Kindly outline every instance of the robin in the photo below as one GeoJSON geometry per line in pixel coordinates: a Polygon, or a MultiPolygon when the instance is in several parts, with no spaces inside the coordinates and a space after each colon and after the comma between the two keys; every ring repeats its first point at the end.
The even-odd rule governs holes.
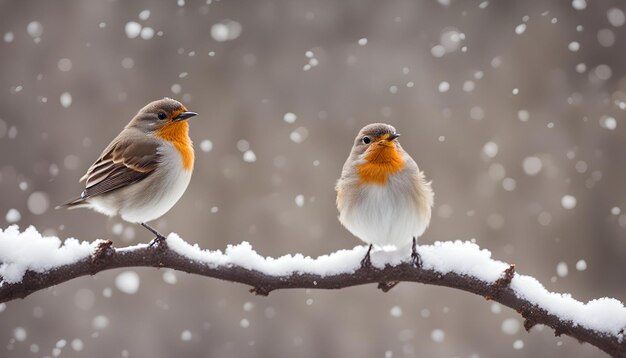
{"type": "Polygon", "coordinates": [[[350,154],[343,167],[342,174],[336,185],[339,220],[351,233],[370,245],[366,255],[361,262],[362,267],[371,267],[370,253],[374,244],[381,246],[390,245],[402,248],[412,243],[412,263],[416,266],[421,266],[421,261],[416,249],[417,239],[429,225],[434,194],[430,184],[411,157],[401,146],[398,140],[399,134],[393,126],[381,123],[373,123],[362,128],[356,138],[350,154]]]}
{"type": "Polygon", "coordinates": [[[58,207],[72,208],[89,208],[108,216],[120,215],[123,220],[133,223],[138,223],[156,235],[157,240],[165,240],[164,236],[145,223],[161,217],[180,199],[189,184],[193,169],[194,153],[191,141],[188,134],[189,128],[187,120],[198,114],[190,111],[178,101],[169,98],[165,98],[150,103],[141,109],[121,132],[105,149],[80,180],[85,182],[85,188],[80,197],[58,207]]]}

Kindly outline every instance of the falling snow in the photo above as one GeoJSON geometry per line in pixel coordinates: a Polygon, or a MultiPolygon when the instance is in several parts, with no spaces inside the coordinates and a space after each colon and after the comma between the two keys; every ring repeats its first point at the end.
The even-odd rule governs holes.
{"type": "Polygon", "coordinates": [[[296,121],[297,117],[294,113],[290,112],[284,114],[283,119],[286,123],[293,123],[296,121]]]}
{"type": "Polygon", "coordinates": [[[573,209],[576,207],[577,201],[575,197],[571,195],[564,195],[561,199],[561,203],[562,207],[569,210],[569,209],[573,209]]]}
{"type": "Polygon", "coordinates": [[[72,62],[70,59],[66,58],[62,58],[57,62],[57,66],[60,71],[65,72],[69,72],[72,68],[72,62]]]}
{"type": "Polygon", "coordinates": [[[299,127],[290,133],[290,140],[298,144],[302,143],[308,136],[308,130],[304,127],[299,127]]]}
{"type": "Polygon", "coordinates": [[[568,49],[573,52],[577,52],[580,48],[580,44],[577,42],[575,41],[573,41],[568,44],[568,49]]]}
{"type": "Polygon", "coordinates": [[[165,270],[162,275],[163,281],[169,284],[173,285],[177,283],[177,278],[176,273],[172,270],[165,270]]]}
{"type": "Polygon", "coordinates": [[[614,117],[606,116],[602,116],[600,120],[600,125],[604,128],[610,130],[615,130],[617,126],[617,122],[615,118],[614,117]]]}
{"type": "Polygon", "coordinates": [[[448,82],[444,81],[443,81],[439,83],[438,87],[438,91],[442,93],[443,93],[447,92],[450,88],[450,84],[448,82]]]}
{"type": "Polygon", "coordinates": [[[612,30],[608,29],[600,29],[597,34],[597,39],[601,46],[606,47],[610,47],[614,45],[615,41],[615,34],[612,30]]]}
{"type": "Polygon", "coordinates": [[[492,142],[486,142],[482,149],[483,154],[487,156],[489,158],[494,158],[498,153],[498,146],[496,143],[492,142]]]}
{"type": "Polygon", "coordinates": [[[609,66],[604,64],[599,64],[594,70],[594,74],[601,80],[607,80],[611,78],[612,74],[612,70],[609,66]]]}
{"type": "Polygon", "coordinates": [[[189,330],[185,330],[181,332],[180,339],[183,341],[190,341],[192,338],[192,334],[189,330]]]}
{"type": "Polygon", "coordinates": [[[236,144],[237,148],[240,152],[244,152],[248,150],[249,150],[250,146],[249,142],[247,140],[243,139],[239,140],[238,140],[236,144]]]}
{"type": "Polygon", "coordinates": [[[243,154],[243,159],[245,162],[250,163],[255,162],[257,158],[256,157],[255,153],[251,150],[246,150],[243,154]]]}
{"type": "Polygon", "coordinates": [[[27,26],[27,33],[32,37],[35,39],[40,38],[43,34],[43,28],[42,24],[37,21],[31,21],[27,26]]]}
{"type": "Polygon", "coordinates": [[[26,340],[27,338],[27,332],[25,328],[21,327],[16,327],[13,332],[13,335],[16,340],[22,342],[26,340]]]}
{"type": "Polygon", "coordinates": [[[20,221],[21,217],[21,216],[20,212],[16,209],[12,208],[13,209],[9,209],[5,216],[5,220],[9,223],[14,223],[20,221]]]}
{"type": "Polygon", "coordinates": [[[304,196],[300,194],[296,196],[294,200],[296,205],[299,207],[303,207],[304,205],[304,196]]]}
{"type": "Polygon", "coordinates": [[[516,318],[507,318],[502,322],[501,327],[502,332],[508,335],[513,335],[517,334],[520,328],[520,323],[518,319],[516,318]]]}
{"type": "Polygon", "coordinates": [[[60,95],[60,102],[63,107],[66,108],[70,107],[72,103],[72,97],[70,93],[69,92],[65,92],[60,95]]]}
{"type": "Polygon", "coordinates": [[[210,140],[206,139],[201,141],[200,146],[201,151],[206,153],[210,152],[213,148],[213,144],[210,140]]]}
{"type": "Polygon", "coordinates": [[[146,9],[146,10],[141,11],[138,16],[139,19],[143,21],[145,21],[149,19],[151,14],[150,10],[146,9]]]}
{"type": "Polygon", "coordinates": [[[393,306],[390,310],[390,315],[397,318],[402,316],[402,311],[401,307],[397,306],[393,306]]]}
{"type": "Polygon", "coordinates": [[[149,40],[149,39],[153,38],[153,37],[155,33],[154,29],[150,27],[144,27],[141,29],[140,36],[141,38],[145,40],[149,40]]]}
{"type": "Polygon", "coordinates": [[[444,47],[441,45],[436,45],[431,48],[431,53],[434,57],[439,58],[445,55],[446,51],[444,47]]]}
{"type": "Polygon", "coordinates": [[[49,206],[49,202],[48,195],[45,193],[36,191],[30,194],[27,200],[27,206],[30,212],[36,215],[40,215],[44,213],[48,210],[49,206]]]}
{"type": "Polygon", "coordinates": [[[615,27],[619,27],[623,26],[626,21],[626,17],[624,13],[621,9],[617,8],[612,8],[608,10],[607,15],[608,20],[611,25],[615,27]]]}
{"type": "Polygon", "coordinates": [[[109,324],[109,318],[103,315],[99,315],[95,317],[94,317],[92,321],[92,325],[93,329],[98,330],[102,330],[106,328],[109,324]]]}
{"type": "Polygon", "coordinates": [[[533,156],[532,157],[528,157],[524,158],[523,163],[523,169],[526,174],[530,176],[534,176],[538,174],[541,170],[543,165],[541,159],[537,157],[533,156]]]}
{"type": "Polygon", "coordinates": [[[439,329],[436,329],[431,332],[431,339],[435,342],[440,343],[444,341],[445,337],[445,333],[443,330],[439,329]]]}
{"type": "Polygon", "coordinates": [[[3,39],[6,43],[10,43],[13,42],[14,38],[14,33],[12,32],[7,32],[3,35],[3,39]]]}
{"type": "Polygon", "coordinates": [[[135,64],[133,59],[129,57],[126,57],[122,59],[121,64],[123,68],[129,70],[133,68],[135,64]]]}
{"type": "Polygon", "coordinates": [[[518,112],[518,119],[523,122],[527,122],[530,118],[530,115],[528,111],[526,110],[521,110],[519,111],[518,112]]]}
{"type": "Polygon", "coordinates": [[[556,271],[558,276],[561,277],[566,277],[568,274],[568,267],[566,263],[565,262],[561,262],[557,264],[556,271]]]}
{"type": "Polygon", "coordinates": [[[513,191],[517,187],[517,183],[515,179],[509,177],[502,179],[502,186],[504,190],[509,191],[513,191]]]}
{"type": "Polygon", "coordinates": [[[138,274],[133,271],[127,271],[118,275],[115,279],[115,284],[118,290],[127,294],[134,294],[138,291],[140,284],[140,279],[138,274]]]}
{"type": "Polygon", "coordinates": [[[572,6],[577,10],[583,10],[585,9],[587,5],[586,0],[572,0],[572,6]]]}
{"type": "Polygon", "coordinates": [[[78,352],[83,350],[84,348],[84,342],[80,339],[77,338],[73,340],[72,339],[71,346],[73,350],[78,352]]]}
{"type": "Polygon", "coordinates": [[[519,35],[523,34],[526,31],[527,25],[523,23],[516,26],[515,31],[516,34],[519,35]]]}
{"type": "Polygon", "coordinates": [[[125,32],[127,37],[131,39],[137,38],[140,35],[142,27],[140,24],[134,21],[131,21],[125,24],[125,32]]]}
{"type": "Polygon", "coordinates": [[[215,41],[220,42],[230,41],[235,39],[239,37],[242,31],[242,27],[240,23],[235,21],[229,20],[225,20],[221,22],[213,25],[211,28],[210,34],[215,41]]]}

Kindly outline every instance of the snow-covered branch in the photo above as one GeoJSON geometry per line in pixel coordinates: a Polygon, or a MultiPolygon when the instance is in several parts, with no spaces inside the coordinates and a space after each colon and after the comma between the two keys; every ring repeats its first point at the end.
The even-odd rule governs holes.
{"type": "Polygon", "coordinates": [[[480,295],[514,309],[524,317],[527,331],[538,323],[554,328],[556,335],[565,334],[594,345],[613,356],[626,357],[626,342],[623,337],[626,324],[626,309],[620,301],[610,298],[602,298],[583,303],[574,299],[570,295],[549,292],[534,278],[515,273],[515,266],[491,259],[491,253],[470,242],[438,242],[433,245],[425,245],[418,248],[423,264],[419,269],[410,264],[410,252],[388,251],[380,250],[372,252],[372,268],[364,268],[359,265],[367,247],[358,246],[350,250],[341,250],[315,259],[298,254],[274,258],[259,256],[247,242],[226,248],[225,252],[203,250],[188,243],[175,234],[170,234],[166,241],[150,245],[143,244],[124,248],[114,248],[110,241],[82,242],[69,238],[62,244],[58,238],[41,236],[33,226],[21,233],[15,225],[0,233],[0,302],[6,302],[84,275],[92,275],[105,270],[124,267],[165,267],[186,272],[245,284],[252,287],[251,292],[265,296],[274,290],[292,288],[336,289],[378,282],[378,288],[387,291],[399,282],[413,282],[451,287],[480,295]]]}

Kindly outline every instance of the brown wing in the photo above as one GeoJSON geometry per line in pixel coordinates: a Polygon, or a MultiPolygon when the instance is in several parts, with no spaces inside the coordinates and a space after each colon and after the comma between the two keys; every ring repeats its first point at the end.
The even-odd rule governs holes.
{"type": "Polygon", "coordinates": [[[100,157],[89,169],[85,176],[80,180],[86,180],[86,188],[81,195],[82,199],[109,192],[139,181],[150,175],[155,169],[160,158],[158,150],[159,141],[141,134],[128,136],[123,139],[117,138],[107,147],[100,157]]]}

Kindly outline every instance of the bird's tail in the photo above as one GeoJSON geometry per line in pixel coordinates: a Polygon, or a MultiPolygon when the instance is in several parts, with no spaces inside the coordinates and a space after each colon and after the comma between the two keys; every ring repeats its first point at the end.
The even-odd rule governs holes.
{"type": "Polygon", "coordinates": [[[55,209],[59,209],[63,208],[72,209],[84,207],[88,207],[89,203],[85,200],[85,198],[80,197],[55,207],[55,209]]]}

